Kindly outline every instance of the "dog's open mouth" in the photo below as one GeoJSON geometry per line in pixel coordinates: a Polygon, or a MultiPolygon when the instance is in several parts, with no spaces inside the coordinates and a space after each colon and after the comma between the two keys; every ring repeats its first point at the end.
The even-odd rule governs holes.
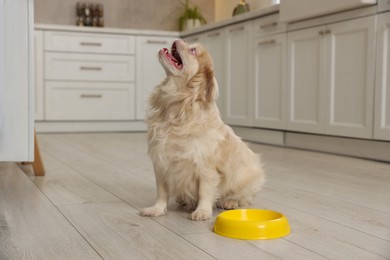
{"type": "Polygon", "coordinates": [[[182,69],[183,67],[183,63],[179,53],[177,50],[176,46],[176,42],[174,42],[171,48],[171,53],[168,52],[170,51],[166,48],[163,49],[163,50],[165,54],[170,60],[174,66],[178,69],[182,69]]]}

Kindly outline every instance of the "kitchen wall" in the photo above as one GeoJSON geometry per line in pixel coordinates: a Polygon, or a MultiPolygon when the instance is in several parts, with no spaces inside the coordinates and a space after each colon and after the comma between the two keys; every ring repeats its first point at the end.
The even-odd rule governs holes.
{"type": "MultiPolygon", "coordinates": [[[[141,1],[137,0],[84,0],[87,2],[104,3],[104,11],[105,27],[141,29],[153,29],[174,31],[178,30],[177,20],[181,12],[181,7],[180,0],[145,0],[141,1]]],[[[75,25],[76,21],[76,15],[75,11],[76,3],[83,0],[35,0],[34,8],[35,8],[35,23],[67,25],[75,25]]],[[[215,13],[215,5],[214,1],[208,0],[191,0],[191,2],[199,7],[208,22],[213,22],[215,13]]]]}
{"type": "MultiPolygon", "coordinates": [[[[218,21],[227,19],[232,17],[232,12],[239,2],[239,0],[215,0],[215,21],[218,21]]],[[[279,3],[279,0],[246,0],[246,1],[250,6],[250,10],[252,11],[266,7],[276,3],[279,3]]]]}

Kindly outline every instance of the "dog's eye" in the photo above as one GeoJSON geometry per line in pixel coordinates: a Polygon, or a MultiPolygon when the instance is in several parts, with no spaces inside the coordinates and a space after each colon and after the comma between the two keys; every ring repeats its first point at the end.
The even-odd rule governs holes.
{"type": "Polygon", "coordinates": [[[191,48],[190,50],[192,53],[196,55],[196,48],[191,48]]]}

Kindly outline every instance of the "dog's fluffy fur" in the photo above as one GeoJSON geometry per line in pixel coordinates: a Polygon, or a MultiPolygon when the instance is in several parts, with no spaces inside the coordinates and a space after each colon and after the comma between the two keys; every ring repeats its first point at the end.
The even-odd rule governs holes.
{"type": "Polygon", "coordinates": [[[166,214],[169,195],[175,196],[177,202],[189,209],[194,210],[189,217],[193,220],[204,220],[212,217],[212,211],[214,206],[225,209],[231,209],[250,204],[264,181],[264,175],[258,155],[254,154],[233,132],[231,128],[222,122],[215,101],[218,95],[218,87],[214,76],[211,59],[204,47],[199,44],[187,45],[184,41],[176,40],[172,47],[171,54],[166,48],[159,51],[159,59],[167,74],[167,78],[158,86],[154,90],[150,99],[150,111],[147,119],[149,154],[152,160],[155,173],[158,197],[154,206],[140,210],[140,214],[144,216],[157,216],[166,214]]]}

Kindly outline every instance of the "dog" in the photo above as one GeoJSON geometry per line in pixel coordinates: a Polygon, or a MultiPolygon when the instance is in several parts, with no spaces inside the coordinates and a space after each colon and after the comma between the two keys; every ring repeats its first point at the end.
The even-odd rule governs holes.
{"type": "Polygon", "coordinates": [[[188,45],[184,40],[175,40],[171,48],[171,52],[166,48],[159,50],[159,60],[167,75],[165,80],[153,90],[149,101],[150,107],[146,121],[148,125],[148,153],[153,163],[157,189],[157,198],[154,206],[141,209],[139,215],[152,217],[166,214],[168,201],[170,196],[175,196],[177,203],[192,211],[189,218],[194,221],[211,219],[214,206],[223,209],[231,209],[249,205],[263,184],[265,177],[259,155],[253,153],[243,141],[234,134],[233,130],[222,121],[216,102],[218,95],[218,85],[214,75],[211,57],[204,47],[199,43],[188,45]]]}

